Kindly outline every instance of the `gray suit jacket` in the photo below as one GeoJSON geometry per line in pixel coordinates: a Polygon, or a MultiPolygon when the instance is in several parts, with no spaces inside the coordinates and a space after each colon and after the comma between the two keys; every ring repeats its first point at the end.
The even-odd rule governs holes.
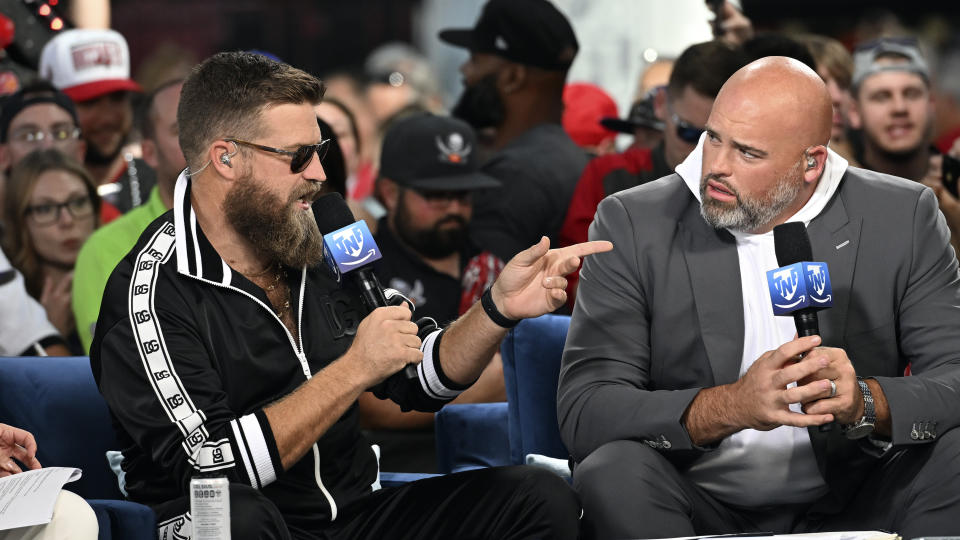
{"type": "MultiPolygon", "coordinates": [[[[558,391],[558,416],[562,437],[577,462],[605,443],[621,439],[645,441],[679,465],[709,450],[694,447],[680,419],[699,389],[730,383],[738,378],[745,332],[736,240],[728,232],[711,228],[700,215],[698,202],[677,174],[609,196],[600,204],[589,238],[612,240],[615,250],[586,258],[565,349],[558,391]]],[[[828,262],[835,306],[818,314],[823,344],[845,349],[859,375],[878,379],[892,413],[894,445],[924,444],[960,424],[960,277],[948,230],[932,191],[914,182],[850,167],[831,201],[808,228],[815,261],[828,262]],[[909,362],[914,377],[901,376],[909,362]]],[[[856,488],[874,458],[836,429],[824,432],[814,428],[809,431],[820,470],[835,496],[842,502],[856,488]]]]}

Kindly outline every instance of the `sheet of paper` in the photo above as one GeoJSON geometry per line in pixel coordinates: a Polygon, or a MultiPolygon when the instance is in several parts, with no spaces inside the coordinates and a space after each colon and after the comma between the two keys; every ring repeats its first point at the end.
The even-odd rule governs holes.
{"type": "Polygon", "coordinates": [[[45,524],[51,521],[55,503],[64,484],[80,479],[81,469],[61,467],[48,467],[0,478],[0,530],[45,524]]]}

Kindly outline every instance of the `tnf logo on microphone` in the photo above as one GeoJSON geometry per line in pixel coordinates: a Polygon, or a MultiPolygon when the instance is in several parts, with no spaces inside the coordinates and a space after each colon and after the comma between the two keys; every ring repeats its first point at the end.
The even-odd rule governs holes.
{"type": "Polygon", "coordinates": [[[339,273],[345,273],[368,264],[381,258],[381,254],[365,222],[361,220],[323,236],[324,252],[330,266],[335,268],[339,273]]]}
{"type": "Polygon", "coordinates": [[[802,262],[768,271],[766,274],[774,315],[788,315],[798,310],[806,308],[824,308],[832,306],[832,293],[829,275],[826,263],[818,262],[802,262]]]}

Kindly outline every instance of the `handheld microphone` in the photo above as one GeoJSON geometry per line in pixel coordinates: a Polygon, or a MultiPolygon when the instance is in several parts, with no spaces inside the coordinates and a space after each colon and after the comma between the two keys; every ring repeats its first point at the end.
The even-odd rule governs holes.
{"type": "Polygon", "coordinates": [[[386,300],[379,282],[370,265],[381,258],[381,254],[364,220],[357,221],[339,193],[329,193],[319,198],[313,203],[312,208],[319,229],[323,237],[324,261],[336,276],[349,275],[353,277],[360,289],[365,302],[370,310],[389,305],[386,300]]]}
{"type": "MultiPolygon", "coordinates": [[[[369,229],[363,220],[356,220],[340,193],[329,193],[314,201],[312,208],[318,227],[323,237],[324,261],[335,275],[352,277],[360,290],[367,308],[371,311],[377,308],[391,305],[387,300],[371,265],[382,256],[369,229]]],[[[415,364],[406,365],[404,372],[408,378],[418,378],[415,364]]]]}
{"type": "MultiPolygon", "coordinates": [[[[826,263],[810,262],[813,258],[812,249],[805,225],[801,222],[792,222],[779,225],[774,228],[775,251],[780,268],[766,272],[775,316],[793,314],[799,337],[820,335],[817,311],[832,306],[832,291],[826,263]]],[[[818,427],[819,432],[827,432],[832,430],[832,424],[825,424],[818,427]]]]}
{"type": "Polygon", "coordinates": [[[804,224],[799,222],[781,224],[774,228],[775,249],[778,263],[781,267],[767,272],[767,279],[775,315],[793,315],[799,337],[820,335],[817,311],[832,306],[832,293],[827,265],[821,262],[811,262],[813,258],[811,245],[804,224]]]}

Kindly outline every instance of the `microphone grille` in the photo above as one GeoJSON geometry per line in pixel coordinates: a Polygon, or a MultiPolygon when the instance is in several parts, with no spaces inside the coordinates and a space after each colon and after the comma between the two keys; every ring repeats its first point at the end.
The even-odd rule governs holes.
{"type": "Polygon", "coordinates": [[[805,225],[801,222],[791,222],[776,226],[773,230],[774,234],[775,249],[778,265],[782,267],[800,262],[813,260],[812,249],[805,225]]]}
{"type": "Polygon", "coordinates": [[[323,195],[312,204],[312,209],[319,229],[321,234],[325,235],[355,222],[356,220],[347,204],[343,198],[339,193],[334,192],[323,195]]]}

